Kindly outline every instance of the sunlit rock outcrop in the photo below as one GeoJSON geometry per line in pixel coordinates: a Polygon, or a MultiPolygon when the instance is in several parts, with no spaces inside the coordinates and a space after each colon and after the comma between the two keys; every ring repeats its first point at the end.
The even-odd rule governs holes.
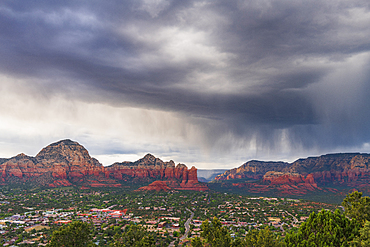
{"type": "Polygon", "coordinates": [[[70,140],[64,140],[51,144],[44,148],[34,157],[21,154],[9,159],[0,159],[0,170],[1,176],[0,181],[1,185],[12,184],[26,184],[30,183],[39,186],[45,186],[54,187],[78,185],[85,188],[92,187],[120,187],[127,182],[144,183],[165,180],[166,186],[162,187],[160,182],[154,183],[157,188],[167,190],[167,187],[172,189],[201,190],[207,190],[206,186],[198,182],[195,168],[188,170],[187,166],[179,163],[176,167],[174,161],[164,162],[150,154],[135,162],[130,162],[114,163],[113,165],[105,167],[97,160],[91,157],[86,149],[78,143],[70,140]]]}

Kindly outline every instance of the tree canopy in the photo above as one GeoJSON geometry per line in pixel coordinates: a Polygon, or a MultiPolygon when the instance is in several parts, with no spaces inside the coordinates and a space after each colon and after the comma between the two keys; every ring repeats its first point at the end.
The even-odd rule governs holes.
{"type": "Polygon", "coordinates": [[[247,233],[245,238],[246,246],[255,247],[276,247],[283,246],[283,243],[270,231],[269,227],[266,226],[264,229],[260,230],[255,229],[251,230],[247,233]]]}
{"type": "Polygon", "coordinates": [[[337,209],[333,214],[331,211],[323,210],[316,214],[314,212],[309,216],[308,220],[301,225],[297,233],[292,232],[292,233],[286,235],[285,242],[288,247],[329,247],[336,246],[341,247],[350,246],[350,244],[359,234],[360,225],[354,220],[350,220],[337,209]]]}
{"type": "Polygon", "coordinates": [[[115,242],[114,241],[113,247],[148,247],[155,246],[156,244],[154,237],[150,234],[142,227],[137,225],[131,224],[125,228],[125,230],[121,235],[117,234],[116,234],[114,238],[115,242]]]}
{"type": "Polygon", "coordinates": [[[91,233],[90,224],[79,221],[77,221],[69,224],[53,232],[51,240],[48,246],[53,247],[77,247],[94,246],[91,240],[91,233]]]}
{"type": "Polygon", "coordinates": [[[202,227],[203,232],[201,233],[201,237],[203,237],[210,246],[214,246],[227,247],[232,246],[231,243],[232,243],[232,239],[228,231],[225,227],[222,227],[222,225],[220,221],[217,217],[214,217],[211,222],[207,220],[202,223],[202,227]]]}
{"type": "Polygon", "coordinates": [[[247,246],[254,247],[252,246],[265,247],[275,247],[282,246],[278,239],[275,236],[267,226],[264,230],[252,230],[248,232],[245,239],[237,238],[232,238],[229,232],[226,227],[223,227],[219,219],[214,217],[212,221],[210,222],[207,220],[202,223],[202,231],[201,236],[204,240],[203,241],[198,237],[193,239],[191,243],[193,247],[211,246],[212,247],[243,247],[247,246]]]}
{"type": "Polygon", "coordinates": [[[345,211],[345,215],[352,219],[356,219],[361,225],[364,225],[366,221],[370,221],[370,197],[366,196],[362,198],[362,192],[355,191],[345,196],[347,197],[343,200],[342,205],[344,207],[345,211]]]}
{"type": "Polygon", "coordinates": [[[370,222],[368,221],[367,220],[364,226],[364,227],[359,230],[360,234],[353,242],[352,246],[359,247],[366,247],[370,246],[370,222]]]}

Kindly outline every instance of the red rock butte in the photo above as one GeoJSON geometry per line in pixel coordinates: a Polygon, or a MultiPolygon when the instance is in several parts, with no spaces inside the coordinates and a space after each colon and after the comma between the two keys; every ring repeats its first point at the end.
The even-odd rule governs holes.
{"type": "Polygon", "coordinates": [[[198,182],[197,175],[197,170],[194,166],[189,170],[186,165],[182,164],[175,165],[174,161],[164,162],[150,154],[135,162],[126,162],[118,163],[105,167],[96,159],[91,157],[86,149],[78,143],[70,140],[64,140],[51,144],[44,148],[34,157],[21,154],[8,159],[0,158],[0,170],[1,174],[0,185],[21,184],[29,183],[41,186],[55,187],[76,185],[84,188],[93,187],[120,187],[126,183],[145,183],[154,182],[148,186],[140,188],[142,190],[167,190],[171,189],[182,190],[195,190],[200,191],[209,190],[206,185],[198,182]]]}

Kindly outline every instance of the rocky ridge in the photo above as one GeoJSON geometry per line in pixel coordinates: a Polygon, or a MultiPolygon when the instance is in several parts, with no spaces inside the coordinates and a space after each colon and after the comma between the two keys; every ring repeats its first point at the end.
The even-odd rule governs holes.
{"type": "Polygon", "coordinates": [[[238,168],[232,169],[216,177],[216,181],[223,182],[230,181],[234,187],[243,188],[253,193],[276,191],[282,195],[287,194],[300,195],[316,191],[336,191],[336,187],[360,188],[366,186],[370,183],[370,154],[352,153],[345,153],[341,154],[330,154],[317,157],[310,157],[306,159],[300,159],[292,163],[251,161],[244,164],[238,168]]]}
{"type": "MultiPolygon", "coordinates": [[[[143,158],[135,162],[126,162],[118,163],[105,167],[96,159],[91,157],[86,149],[78,143],[70,140],[64,140],[51,144],[44,148],[34,157],[28,156],[23,153],[9,159],[0,159],[0,185],[33,183],[42,186],[56,187],[77,185],[85,188],[92,187],[120,187],[126,183],[143,183],[154,182],[158,180],[165,180],[164,183],[171,189],[202,190],[208,190],[207,186],[198,182],[196,168],[188,169],[186,165],[182,164],[175,165],[173,161],[165,162],[149,154],[143,158]]],[[[150,188],[154,188],[156,184],[155,182],[150,188]]]]}

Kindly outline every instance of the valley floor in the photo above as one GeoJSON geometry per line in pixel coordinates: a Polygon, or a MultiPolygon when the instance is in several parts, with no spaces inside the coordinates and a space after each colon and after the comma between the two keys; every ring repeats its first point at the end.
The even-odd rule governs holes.
{"type": "Polygon", "coordinates": [[[44,245],[50,241],[51,233],[62,225],[78,220],[90,223],[94,229],[94,243],[105,246],[112,242],[115,234],[123,232],[125,228],[130,222],[141,225],[158,236],[158,242],[163,246],[167,246],[172,242],[178,244],[186,244],[190,239],[200,235],[202,222],[216,217],[220,219],[222,224],[231,229],[233,237],[242,237],[251,229],[261,229],[267,226],[276,234],[284,236],[286,231],[297,228],[313,211],[317,212],[324,208],[332,211],[336,209],[338,205],[287,198],[263,197],[251,197],[226,193],[174,191],[168,192],[132,192],[121,190],[79,190],[73,187],[32,191],[21,189],[2,188],[0,196],[0,224],[1,242],[4,246],[17,244],[34,245],[44,245]],[[187,220],[189,231],[186,226],[187,220]],[[189,220],[192,213],[193,217],[189,220]]]}

